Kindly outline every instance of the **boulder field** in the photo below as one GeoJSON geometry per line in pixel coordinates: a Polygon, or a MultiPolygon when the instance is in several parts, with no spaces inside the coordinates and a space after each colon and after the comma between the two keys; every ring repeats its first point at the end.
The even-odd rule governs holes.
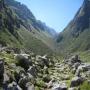
{"type": "MultiPolygon", "coordinates": [[[[0,51],[0,90],[82,90],[84,83],[87,83],[87,87],[89,87],[90,85],[90,63],[86,63],[81,60],[78,55],[71,56],[71,57],[62,61],[59,61],[54,58],[50,57],[47,55],[42,55],[44,56],[38,55],[37,55],[31,52],[32,53],[27,53],[23,52],[23,53],[19,51],[19,53],[17,53],[12,49],[4,49],[0,51]]],[[[87,90],[86,88],[85,90],[87,90]]],[[[90,90],[89,88],[88,90],[90,90]]]]}

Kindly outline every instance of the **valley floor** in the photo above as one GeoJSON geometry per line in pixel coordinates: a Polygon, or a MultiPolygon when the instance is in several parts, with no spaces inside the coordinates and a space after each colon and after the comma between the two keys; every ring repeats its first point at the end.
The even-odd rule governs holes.
{"type": "Polygon", "coordinates": [[[86,63],[81,60],[80,59],[78,55],[73,56],[62,61],[61,60],[57,60],[55,57],[51,57],[46,55],[43,56],[37,55],[31,52],[32,53],[25,53],[24,51],[13,48],[9,48],[5,47],[0,49],[0,88],[1,86],[0,90],[90,90],[90,63],[86,63]]]}

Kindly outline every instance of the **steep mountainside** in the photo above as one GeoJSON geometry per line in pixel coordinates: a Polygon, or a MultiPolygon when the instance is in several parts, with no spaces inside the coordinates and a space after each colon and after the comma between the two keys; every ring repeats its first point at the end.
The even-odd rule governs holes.
{"type": "Polygon", "coordinates": [[[31,30],[30,24],[31,25],[35,28],[35,29],[41,31],[39,30],[45,31],[51,35],[54,36],[52,35],[56,35],[56,34],[55,30],[50,28],[44,24],[44,23],[39,20],[36,20],[36,19],[30,10],[24,5],[19,2],[18,2],[14,0],[5,0],[5,2],[8,6],[9,4],[9,8],[10,6],[11,8],[17,15],[22,21],[23,19],[24,24],[28,23],[26,24],[28,24],[26,27],[28,26],[28,29],[31,30]]]}
{"type": "Polygon", "coordinates": [[[52,29],[47,26],[43,23],[35,18],[35,17],[29,9],[24,5],[14,0],[0,0],[0,43],[4,45],[19,47],[30,49],[34,50],[33,51],[37,53],[41,53],[52,52],[55,48],[54,40],[52,39],[56,36],[56,32],[52,29]]]}
{"type": "Polygon", "coordinates": [[[74,18],[65,29],[64,31],[60,33],[57,39],[58,45],[58,46],[62,52],[63,49],[63,52],[72,52],[81,51],[85,51],[90,49],[90,0],[84,0],[84,3],[83,4],[77,13],[74,18]]]}

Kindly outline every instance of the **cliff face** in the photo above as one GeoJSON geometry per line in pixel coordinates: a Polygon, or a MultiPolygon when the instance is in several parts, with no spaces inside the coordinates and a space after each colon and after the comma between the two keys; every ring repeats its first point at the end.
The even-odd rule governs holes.
{"type": "Polygon", "coordinates": [[[63,32],[60,33],[57,39],[58,45],[59,43],[59,48],[66,51],[68,50],[69,51],[73,51],[71,52],[76,51],[80,50],[78,51],[86,50],[90,49],[90,42],[89,44],[90,40],[90,1],[88,0],[84,0],[83,4],[79,10],[78,11],[74,18],[68,25],[63,32]]]}
{"type": "Polygon", "coordinates": [[[90,19],[90,1],[88,0],[84,0],[84,2],[81,8],[80,8],[73,21],[73,26],[75,27],[75,31],[78,32],[78,31],[81,32],[86,29],[89,28],[90,21],[89,17],[90,19]]]}

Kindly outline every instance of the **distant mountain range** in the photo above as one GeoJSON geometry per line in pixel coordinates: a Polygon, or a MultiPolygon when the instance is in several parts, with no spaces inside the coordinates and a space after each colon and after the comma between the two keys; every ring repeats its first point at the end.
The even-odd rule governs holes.
{"type": "Polygon", "coordinates": [[[74,18],[67,26],[58,36],[57,41],[58,45],[58,49],[63,52],[65,53],[67,52],[71,52],[71,53],[79,51],[85,51],[90,50],[90,0],[84,0],[84,3],[83,4],[78,11],[74,18]]]}

